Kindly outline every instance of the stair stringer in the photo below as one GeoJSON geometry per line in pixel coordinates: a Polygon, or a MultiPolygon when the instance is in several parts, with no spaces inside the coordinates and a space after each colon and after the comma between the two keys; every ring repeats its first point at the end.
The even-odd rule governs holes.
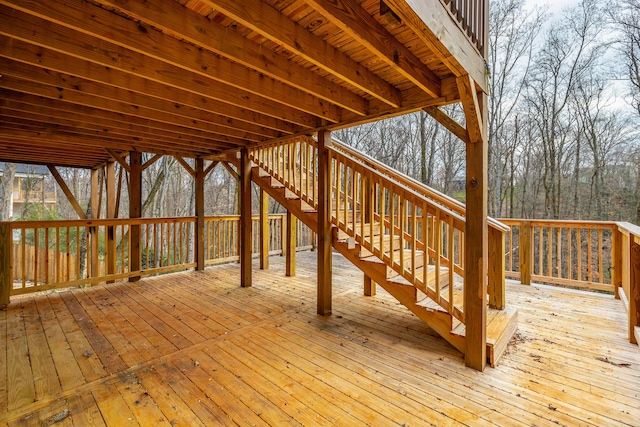
{"type": "Polygon", "coordinates": [[[333,238],[333,247],[353,264],[413,313],[458,350],[464,354],[466,350],[465,336],[452,333],[452,323],[453,317],[445,311],[435,310],[417,304],[417,289],[412,285],[401,284],[389,281],[387,278],[387,265],[379,263],[371,262],[360,259],[358,245],[354,248],[349,249],[349,243],[337,241],[333,238]]]}

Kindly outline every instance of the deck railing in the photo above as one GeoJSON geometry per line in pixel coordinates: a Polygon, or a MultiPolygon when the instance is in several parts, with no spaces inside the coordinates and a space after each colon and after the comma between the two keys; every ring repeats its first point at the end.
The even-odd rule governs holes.
{"type": "Polygon", "coordinates": [[[487,12],[486,6],[488,0],[441,0],[461,29],[478,49],[481,54],[484,50],[486,31],[488,30],[486,26],[487,12]]]}
{"type": "Polygon", "coordinates": [[[640,336],[640,227],[627,223],[586,221],[501,219],[509,228],[506,239],[505,268],[507,277],[518,279],[524,284],[529,284],[533,281],[542,283],[566,286],[573,288],[609,292],[622,299],[629,313],[629,340],[636,343],[640,336]]]}
{"type": "MultiPolygon", "coordinates": [[[[1,265],[0,284],[10,287],[6,295],[17,295],[63,287],[121,280],[131,277],[143,276],[187,269],[195,267],[195,217],[179,218],[155,218],[55,221],[24,221],[0,223],[0,246],[6,261],[1,265]],[[132,226],[140,226],[140,269],[135,271],[130,270],[131,242],[130,230],[132,226]]],[[[205,218],[204,245],[206,265],[238,260],[239,249],[238,230],[239,216],[213,216],[205,218]]],[[[269,254],[282,254],[286,214],[269,215],[269,254]]],[[[314,247],[314,234],[303,224],[299,223],[297,234],[298,250],[314,247]]],[[[253,221],[253,253],[259,253],[259,216],[254,216],[253,221]]]]}

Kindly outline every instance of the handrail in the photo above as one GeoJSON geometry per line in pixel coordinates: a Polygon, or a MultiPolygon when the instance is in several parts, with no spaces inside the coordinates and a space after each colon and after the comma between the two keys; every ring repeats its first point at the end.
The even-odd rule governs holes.
{"type": "MultiPolygon", "coordinates": [[[[401,172],[391,169],[387,166],[366,154],[334,138],[333,139],[333,148],[340,150],[354,157],[376,171],[385,175],[410,189],[431,199],[445,208],[454,212],[464,217],[466,213],[466,206],[457,200],[447,195],[429,187],[417,180],[401,172]]],[[[488,217],[488,221],[489,225],[497,230],[506,232],[510,229],[495,218],[488,217]]]]}

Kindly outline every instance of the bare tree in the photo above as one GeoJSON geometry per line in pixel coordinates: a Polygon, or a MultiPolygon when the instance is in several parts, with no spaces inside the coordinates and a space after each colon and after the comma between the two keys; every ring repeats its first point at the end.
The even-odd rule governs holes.
{"type": "Polygon", "coordinates": [[[17,164],[13,163],[4,163],[3,173],[1,182],[2,196],[0,207],[0,220],[6,221],[12,217],[11,213],[12,209],[12,195],[15,176],[17,169],[17,164]]]}

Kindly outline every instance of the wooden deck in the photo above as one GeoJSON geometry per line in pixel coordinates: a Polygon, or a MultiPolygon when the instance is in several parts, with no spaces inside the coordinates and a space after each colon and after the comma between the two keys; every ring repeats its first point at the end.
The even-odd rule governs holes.
{"type": "Polygon", "coordinates": [[[316,316],[315,253],[299,253],[296,278],[284,277],[284,258],[271,257],[269,271],[255,271],[253,288],[239,288],[239,265],[218,266],[203,272],[188,272],[145,279],[133,284],[116,284],[24,297],[13,302],[0,316],[0,425],[275,425],[400,425],[411,426],[434,425],[554,425],[638,425],[640,421],[640,349],[626,341],[626,316],[621,302],[608,296],[534,286],[508,285],[507,300],[519,310],[520,326],[498,368],[481,373],[465,367],[462,355],[380,289],[375,297],[362,296],[362,274],[343,258],[334,254],[334,315],[326,318],[316,316]]]}

